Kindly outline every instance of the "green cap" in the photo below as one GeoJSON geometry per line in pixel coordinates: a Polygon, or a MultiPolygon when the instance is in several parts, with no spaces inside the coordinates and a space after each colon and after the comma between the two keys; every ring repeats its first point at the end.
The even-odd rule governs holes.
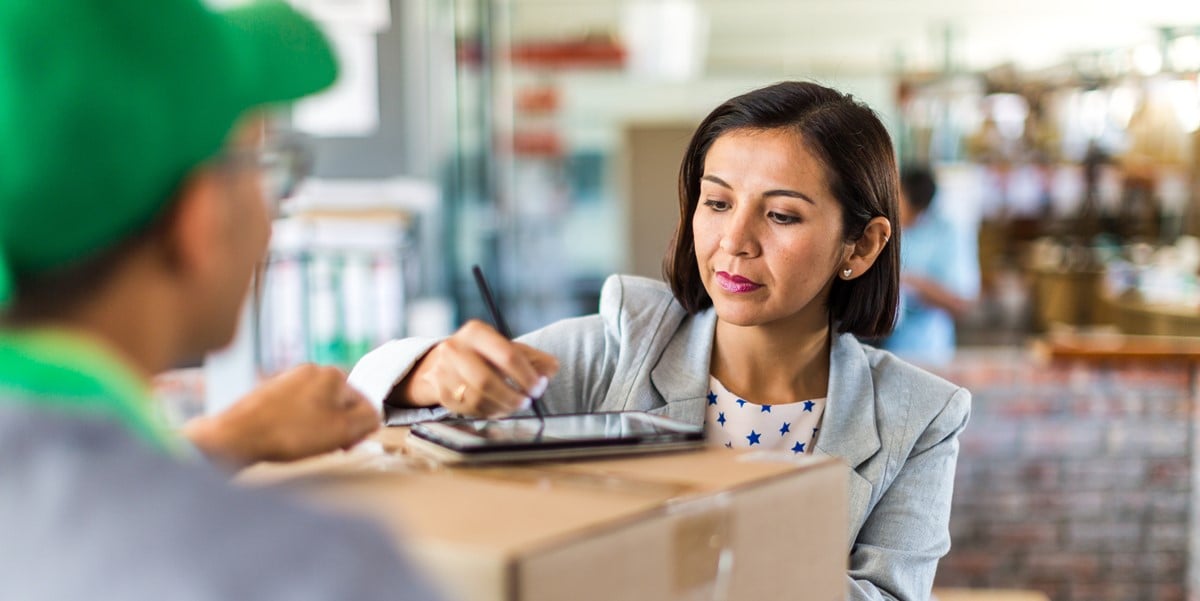
{"type": "Polygon", "coordinates": [[[82,260],[111,246],[149,224],[190,169],[218,153],[238,119],[250,108],[296,99],[326,87],[336,79],[337,65],[327,42],[315,25],[282,1],[259,2],[223,12],[213,12],[197,0],[0,0],[0,307],[11,299],[15,274],[36,274],[82,260]]]}

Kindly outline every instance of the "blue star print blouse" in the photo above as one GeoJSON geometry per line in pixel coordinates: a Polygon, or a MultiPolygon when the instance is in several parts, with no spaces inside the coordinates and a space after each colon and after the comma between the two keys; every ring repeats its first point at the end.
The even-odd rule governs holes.
{"type": "Polygon", "coordinates": [[[785,404],[757,404],[741,398],[727,390],[716,378],[710,375],[710,389],[707,396],[705,428],[709,443],[730,448],[750,448],[766,450],[788,450],[795,454],[807,454],[812,452],[812,445],[819,431],[821,418],[826,399],[817,399],[785,404]]]}

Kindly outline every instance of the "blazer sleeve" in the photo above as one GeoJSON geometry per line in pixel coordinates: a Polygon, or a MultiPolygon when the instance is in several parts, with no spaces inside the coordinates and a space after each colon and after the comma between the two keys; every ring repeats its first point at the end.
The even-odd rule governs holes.
{"type": "MultiPolygon", "coordinates": [[[[518,341],[555,356],[560,361],[560,371],[552,380],[543,398],[543,405],[551,414],[594,411],[604,399],[614,374],[621,347],[621,335],[624,330],[625,294],[620,278],[615,276],[609,278],[601,292],[600,314],[562,320],[520,337],[518,341]]],[[[388,342],[364,356],[351,371],[348,381],[385,413],[387,424],[403,425],[445,417],[448,413],[444,408],[406,409],[384,406],[384,401],[391,391],[411,370],[420,359],[443,339],[407,338],[388,342]]]]}
{"type": "Polygon", "coordinates": [[[557,357],[560,370],[552,379],[542,399],[542,405],[549,414],[592,412],[597,410],[606,396],[615,371],[616,359],[619,352],[619,343],[609,329],[603,315],[591,315],[559,321],[518,339],[522,342],[557,357]]]}
{"type": "Polygon", "coordinates": [[[387,342],[364,356],[356,364],[348,376],[348,383],[364,394],[385,417],[388,424],[404,425],[443,417],[449,413],[442,407],[405,409],[384,406],[384,401],[393,389],[412,369],[419,360],[443,339],[407,338],[387,342]]]}
{"type": "Polygon", "coordinates": [[[960,387],[918,437],[910,453],[901,463],[894,479],[870,513],[851,549],[848,600],[925,600],[929,598],[938,562],[950,549],[949,520],[960,434],[970,417],[970,393],[960,387]]]}

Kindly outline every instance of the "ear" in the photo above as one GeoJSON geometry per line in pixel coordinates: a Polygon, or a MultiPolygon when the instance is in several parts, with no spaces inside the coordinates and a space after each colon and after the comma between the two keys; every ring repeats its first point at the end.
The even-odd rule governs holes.
{"type": "Polygon", "coordinates": [[[846,257],[838,269],[837,277],[847,280],[854,279],[865,273],[871,268],[878,257],[886,247],[892,235],[892,227],[890,221],[884,217],[880,216],[872,219],[867,225],[862,236],[858,240],[847,243],[846,257]]]}
{"type": "Polygon", "coordinates": [[[202,286],[221,268],[219,255],[213,250],[222,247],[226,234],[229,208],[221,192],[222,181],[215,168],[209,165],[201,165],[193,170],[182,183],[178,191],[173,213],[165,232],[164,245],[166,268],[183,283],[196,282],[202,286]]]}

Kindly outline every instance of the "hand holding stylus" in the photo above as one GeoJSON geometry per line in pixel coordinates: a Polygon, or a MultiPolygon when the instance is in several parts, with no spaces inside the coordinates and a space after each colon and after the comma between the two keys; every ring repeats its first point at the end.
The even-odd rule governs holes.
{"type": "MultiPolygon", "coordinates": [[[[473,268],[473,274],[479,291],[488,309],[497,330],[506,338],[511,340],[513,336],[494,298],[489,285],[480,266],[476,264],[473,268]]],[[[544,426],[544,416],[541,406],[541,397],[546,389],[539,380],[539,391],[535,394],[531,394],[531,397],[527,403],[544,426]]]]}
{"type": "Polygon", "coordinates": [[[554,357],[523,344],[510,340],[485,323],[473,319],[465,324],[449,338],[432,348],[397,387],[398,401],[411,406],[443,406],[456,413],[474,416],[495,417],[507,415],[530,407],[533,398],[541,397],[550,379],[558,370],[558,362],[554,357]]]}
{"type": "Polygon", "coordinates": [[[501,417],[521,410],[532,409],[538,416],[542,415],[538,402],[558,368],[557,360],[552,356],[520,343],[511,340],[511,333],[495,302],[481,269],[475,265],[473,272],[482,297],[497,327],[493,328],[477,320],[468,321],[453,336],[434,347],[396,388],[402,403],[418,406],[441,405],[458,414],[488,417],[501,417]]]}

